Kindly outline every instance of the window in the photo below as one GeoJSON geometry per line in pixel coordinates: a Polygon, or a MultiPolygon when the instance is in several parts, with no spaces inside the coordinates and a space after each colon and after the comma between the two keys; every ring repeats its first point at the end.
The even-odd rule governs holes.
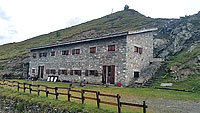
{"type": "Polygon", "coordinates": [[[51,69],[50,72],[50,74],[55,74],[56,72],[56,70],[55,69],[51,69]]]}
{"type": "Polygon", "coordinates": [[[51,51],[51,56],[55,56],[55,51],[53,51],[52,53],[51,51]]]}
{"type": "Polygon", "coordinates": [[[58,75],[65,74],[63,75],[67,75],[67,70],[58,70],[58,75]]]}
{"type": "Polygon", "coordinates": [[[85,76],[89,76],[87,75],[94,76],[92,75],[97,76],[98,76],[98,71],[96,70],[86,70],[85,72],[85,76]]]}
{"type": "Polygon", "coordinates": [[[115,45],[109,45],[108,47],[108,51],[115,51],[115,45]]]}
{"type": "Polygon", "coordinates": [[[76,54],[80,54],[80,49],[76,49],[76,54]]]}
{"type": "Polygon", "coordinates": [[[91,47],[90,49],[90,53],[95,53],[96,51],[96,47],[91,47]]]}
{"type": "Polygon", "coordinates": [[[81,76],[81,70],[74,70],[74,74],[80,76],[81,76]]]}
{"type": "Polygon", "coordinates": [[[35,69],[32,69],[32,73],[35,73],[35,69]]]}
{"type": "Polygon", "coordinates": [[[62,55],[69,55],[69,50],[64,50],[66,51],[62,51],[62,55]]]}
{"type": "Polygon", "coordinates": [[[80,54],[80,49],[73,49],[72,51],[72,55],[76,54],[80,54]]]}
{"type": "Polygon", "coordinates": [[[139,72],[134,72],[134,78],[138,78],[139,76],[139,72]]]}
{"type": "Polygon", "coordinates": [[[43,53],[43,57],[47,57],[47,53],[45,53],[47,52],[43,53]]]}
{"type": "Polygon", "coordinates": [[[143,50],[143,48],[140,48],[136,46],[134,46],[134,52],[136,52],[142,54],[143,50]]]}
{"type": "Polygon", "coordinates": [[[36,58],[36,53],[33,53],[32,57],[33,55],[33,58],[36,58]]]}
{"type": "Polygon", "coordinates": [[[46,69],[46,74],[50,74],[50,73],[49,69],[46,69]]]}

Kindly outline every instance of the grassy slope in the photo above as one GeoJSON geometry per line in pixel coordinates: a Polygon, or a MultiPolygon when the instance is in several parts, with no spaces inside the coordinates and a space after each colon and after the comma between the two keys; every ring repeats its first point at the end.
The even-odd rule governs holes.
{"type": "MultiPolygon", "coordinates": [[[[169,61],[166,62],[167,64],[166,70],[167,69],[169,70],[171,67],[176,66],[179,68],[182,67],[181,69],[184,70],[184,69],[188,69],[190,70],[192,74],[189,74],[187,78],[185,79],[179,80],[175,80],[173,79],[174,75],[171,73],[167,73],[169,74],[165,77],[163,77],[167,74],[163,74],[159,79],[154,85],[154,86],[158,86],[162,83],[173,83],[173,86],[170,88],[184,89],[188,90],[192,90],[196,92],[200,92],[200,66],[199,64],[191,63],[187,63],[190,61],[200,55],[200,44],[198,44],[196,48],[189,52],[186,50],[183,51],[177,55],[172,57],[170,57],[169,61]]],[[[181,76],[180,74],[179,76],[181,76]]]]}
{"type": "Polygon", "coordinates": [[[82,32],[90,30],[95,30],[95,33],[108,33],[113,31],[117,32],[129,30],[134,30],[143,28],[156,27],[162,26],[166,20],[148,18],[141,14],[133,10],[129,10],[127,11],[122,11],[97,19],[84,23],[79,25],[64,29],[58,30],[59,34],[60,32],[60,36],[56,38],[56,33],[57,31],[49,33],[49,34],[42,35],[20,42],[7,44],[0,46],[0,60],[5,59],[9,59],[22,56],[24,54],[29,52],[26,48],[41,46],[54,43],[57,41],[65,39],[72,40],[77,40],[71,38],[76,34],[82,33],[82,32]]]}
{"type": "MultiPolygon", "coordinates": [[[[142,101],[148,99],[156,99],[160,98],[165,99],[170,99],[191,100],[200,100],[199,94],[198,92],[194,93],[186,92],[179,92],[173,91],[159,90],[152,88],[119,88],[115,87],[89,86],[81,87],[78,85],[74,85],[74,89],[80,90],[81,89],[87,89],[91,90],[98,91],[108,94],[112,94],[117,95],[115,94],[120,94],[121,98],[121,101],[124,101],[134,103],[138,103],[137,100],[139,99],[139,104],[142,104],[142,101]]],[[[42,91],[40,97],[36,97],[36,93],[33,95],[28,94],[28,90],[26,94],[22,93],[12,92],[8,90],[8,92],[4,90],[4,95],[7,96],[12,97],[16,96],[20,98],[23,98],[27,100],[32,100],[33,102],[48,103],[53,106],[61,107],[61,108],[65,107],[65,108],[70,106],[67,105],[72,105],[71,109],[79,110],[75,104],[71,103],[67,103],[67,97],[65,96],[59,96],[59,100],[55,100],[55,96],[50,94],[49,99],[45,99],[45,95],[42,91]]],[[[86,100],[85,105],[80,104],[82,111],[86,111],[88,112],[94,110],[96,110],[96,101],[91,100],[91,101],[86,100]]],[[[70,85],[66,83],[54,83],[50,82],[34,81],[33,84],[44,84],[53,87],[59,86],[62,87],[67,87],[70,85]]],[[[134,107],[124,106],[122,108],[122,112],[131,113],[136,113],[143,112],[141,108],[134,107]]],[[[105,110],[107,112],[114,112],[118,111],[116,106],[112,106],[101,104],[101,108],[103,108],[103,110],[98,111],[101,112],[105,110]]],[[[103,101],[115,102],[116,104],[116,99],[102,97],[101,95],[100,99],[103,101]]],[[[81,103],[81,101],[72,98],[72,102],[79,103],[81,103]]],[[[90,93],[88,95],[86,92],[85,96],[95,97],[96,96],[90,93]]],[[[80,97],[80,93],[73,93],[71,94],[80,97]]],[[[57,90],[60,92],[66,93],[66,90],[57,90]]],[[[31,83],[31,81],[27,81],[19,80],[21,82],[27,82],[31,83]]],[[[16,91],[18,89],[14,88],[16,89],[11,89],[16,91]]],[[[21,89],[20,92],[24,92],[21,89]]],[[[52,89],[51,92],[55,92],[52,89]]]]}

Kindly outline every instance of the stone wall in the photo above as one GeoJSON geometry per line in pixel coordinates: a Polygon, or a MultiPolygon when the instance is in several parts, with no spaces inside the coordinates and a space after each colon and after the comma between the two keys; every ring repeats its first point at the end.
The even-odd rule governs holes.
{"type": "MultiPolygon", "coordinates": [[[[103,65],[115,65],[115,84],[119,81],[125,81],[123,76],[125,76],[124,70],[126,66],[126,59],[125,55],[126,51],[126,36],[121,36],[123,37],[116,37],[92,41],[61,46],[52,48],[48,48],[39,50],[35,50],[31,52],[30,70],[30,75],[34,74],[32,72],[31,74],[31,69],[36,69],[36,75],[38,72],[38,66],[44,66],[45,69],[56,69],[56,74],[53,75],[58,76],[60,80],[65,80],[74,82],[78,82],[83,81],[84,77],[86,82],[91,83],[98,83],[98,84],[102,82],[102,75],[103,65]],[[99,76],[85,76],[85,70],[97,70],[99,74],[97,75],[99,76]],[[71,76],[70,74],[70,70],[82,70],[82,72],[81,76],[75,75],[71,76]],[[66,69],[67,71],[67,75],[58,75],[58,70],[60,69],[66,69]],[[43,57],[39,58],[38,55],[41,52],[48,52],[47,57],[43,57]],[[72,49],[79,49],[81,50],[79,54],[72,55],[72,49]],[[108,51],[108,45],[115,45],[115,51],[108,51]],[[91,47],[97,47],[96,53],[91,53],[89,52],[90,48],[91,47]],[[69,55],[61,55],[61,50],[69,50],[69,55]],[[51,51],[56,51],[55,56],[50,56],[51,51]],[[37,53],[37,57],[35,58],[31,57],[33,53],[37,53]]],[[[52,74],[47,75],[45,70],[44,77],[43,79],[46,80],[48,76],[52,76],[52,74]]]]}
{"type": "Polygon", "coordinates": [[[142,72],[142,70],[149,66],[150,63],[153,59],[153,33],[155,32],[147,32],[145,33],[133,35],[129,35],[127,38],[127,50],[126,57],[127,63],[126,61],[127,73],[126,71],[127,82],[125,83],[131,84],[131,82],[137,80],[138,78],[134,78],[134,72],[139,72],[139,79],[142,75],[143,76],[141,72],[142,72]],[[136,52],[135,53],[134,48],[135,46],[141,48],[142,48],[142,53],[136,52]]]}

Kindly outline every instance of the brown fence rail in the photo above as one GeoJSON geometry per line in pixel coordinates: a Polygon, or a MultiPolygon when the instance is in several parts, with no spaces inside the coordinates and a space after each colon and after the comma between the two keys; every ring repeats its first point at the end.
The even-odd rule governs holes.
{"type": "Polygon", "coordinates": [[[23,83],[18,82],[18,81],[0,80],[0,85],[4,86],[13,87],[17,87],[17,91],[20,91],[18,90],[23,89],[24,92],[29,91],[30,95],[31,94],[33,90],[33,92],[37,92],[38,96],[40,95],[40,92],[42,92],[46,93],[46,97],[48,97],[49,93],[51,95],[55,95],[57,100],[59,96],[60,95],[64,95],[68,96],[68,101],[72,100],[70,99],[72,98],[82,100],[82,104],[84,104],[86,99],[91,100],[95,100],[97,103],[97,107],[100,108],[100,103],[105,104],[116,106],[118,106],[118,113],[121,113],[121,107],[125,105],[129,106],[142,107],[143,109],[143,113],[146,113],[146,108],[148,108],[144,100],[143,103],[144,104],[137,104],[125,102],[121,102],[120,99],[121,98],[119,94],[115,95],[109,94],[104,94],[99,92],[99,91],[86,90],[80,89],[82,90],[77,90],[73,89],[70,87],[51,87],[41,84],[36,84],[38,85],[23,82],[23,83]],[[100,98],[100,96],[110,97],[111,98],[115,98],[117,101],[117,103],[110,102],[106,101],[102,101],[100,98]],[[91,93],[96,94],[96,98],[92,97],[90,97],[83,95],[86,93],[91,93]],[[75,96],[70,93],[71,92],[75,92],[80,94],[81,92],[81,97],[75,96]],[[60,92],[57,91],[60,89],[65,89],[67,90],[66,93],[60,92]],[[51,91],[47,89],[55,90],[53,91],[55,92],[49,92],[51,91]],[[40,89],[40,87],[44,87],[46,89],[40,89]],[[32,87],[36,87],[38,89],[33,89],[32,87]],[[15,83],[17,84],[14,84],[15,83]]]}

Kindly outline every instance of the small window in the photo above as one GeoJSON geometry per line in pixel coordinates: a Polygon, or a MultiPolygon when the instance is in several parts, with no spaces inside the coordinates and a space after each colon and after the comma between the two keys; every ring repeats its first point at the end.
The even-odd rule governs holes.
{"type": "Polygon", "coordinates": [[[47,52],[43,53],[43,57],[47,57],[47,53],[45,53],[47,52]]]}
{"type": "Polygon", "coordinates": [[[58,70],[58,75],[62,74],[61,73],[61,70],[58,70]]]}
{"type": "Polygon", "coordinates": [[[115,51],[115,45],[109,45],[108,47],[108,51],[115,51]]]}
{"type": "Polygon", "coordinates": [[[89,73],[90,76],[95,75],[93,76],[98,76],[98,71],[96,70],[90,70],[89,73]]]}
{"type": "Polygon", "coordinates": [[[55,51],[53,51],[52,53],[51,51],[51,56],[55,56],[55,51]]]}
{"type": "Polygon", "coordinates": [[[66,55],[66,51],[62,51],[62,55],[66,55]]]}
{"type": "Polygon", "coordinates": [[[32,73],[35,73],[35,69],[32,69],[32,73]]]}
{"type": "Polygon", "coordinates": [[[136,52],[142,54],[143,50],[144,49],[136,46],[134,46],[134,52],[136,52]]]}
{"type": "Polygon", "coordinates": [[[33,55],[33,58],[36,58],[36,53],[33,53],[32,57],[33,55]]]}
{"type": "Polygon", "coordinates": [[[50,74],[50,73],[49,69],[46,69],[46,74],[50,74]]]}
{"type": "Polygon", "coordinates": [[[96,47],[91,47],[90,49],[90,53],[95,53],[96,51],[96,47]]]}
{"type": "Polygon", "coordinates": [[[50,72],[52,74],[56,74],[56,70],[55,69],[51,69],[50,72]]]}
{"type": "Polygon", "coordinates": [[[138,78],[139,76],[139,72],[134,72],[134,78],[138,78]]]}
{"type": "Polygon", "coordinates": [[[69,50],[66,50],[66,55],[69,55],[69,50]]]}
{"type": "Polygon", "coordinates": [[[80,54],[80,49],[76,49],[76,54],[80,54]]]}

